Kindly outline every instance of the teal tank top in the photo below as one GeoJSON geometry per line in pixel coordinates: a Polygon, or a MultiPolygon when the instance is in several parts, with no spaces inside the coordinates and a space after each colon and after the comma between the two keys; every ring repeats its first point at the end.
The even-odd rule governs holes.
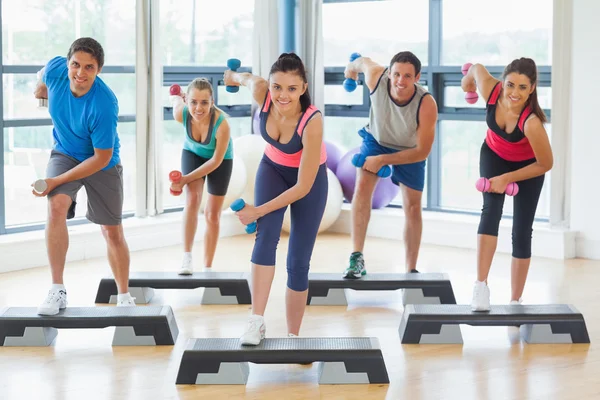
{"type": "MultiPolygon", "coordinates": [[[[186,105],[183,110],[183,125],[185,126],[186,134],[183,148],[203,158],[210,159],[214,154],[216,146],[216,134],[220,125],[225,118],[222,112],[220,114],[217,120],[213,122],[214,112],[210,116],[211,120],[209,127],[209,132],[207,137],[204,142],[201,143],[193,139],[192,130],[191,119],[188,108],[186,105]]],[[[233,159],[233,144],[230,136],[227,149],[225,153],[224,159],[233,159]]]]}

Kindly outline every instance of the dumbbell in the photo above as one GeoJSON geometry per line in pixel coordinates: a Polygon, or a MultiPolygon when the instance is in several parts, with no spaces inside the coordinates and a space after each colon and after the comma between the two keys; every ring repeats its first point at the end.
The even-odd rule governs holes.
{"type": "MultiPolygon", "coordinates": [[[[235,212],[242,210],[244,208],[246,204],[244,200],[240,198],[236,200],[231,204],[230,209],[235,212]]],[[[257,225],[256,221],[255,221],[247,225],[246,225],[245,229],[246,233],[251,234],[255,232],[257,228],[257,225]]]]}
{"type": "MultiPolygon", "coordinates": [[[[354,166],[358,168],[362,168],[366,160],[366,156],[361,153],[356,153],[352,158],[352,163],[354,166]]],[[[377,176],[384,178],[391,176],[392,171],[390,166],[386,165],[385,165],[377,172],[377,176]]]]}
{"type": "MultiPolygon", "coordinates": [[[[45,99],[41,98],[43,99],[38,99],[38,108],[47,108],[48,106],[48,99],[45,99]]],[[[38,81],[41,81],[44,68],[43,70],[38,71],[36,75],[38,81]]]]}
{"type": "Polygon", "coordinates": [[[181,92],[181,88],[180,85],[176,84],[172,84],[174,85],[171,85],[169,91],[171,96],[180,96],[181,92]]]}
{"type": "MultiPolygon", "coordinates": [[[[477,92],[467,92],[465,95],[465,99],[467,103],[471,104],[475,104],[478,100],[479,96],[478,96],[477,92]]],[[[462,67],[462,73],[464,77],[467,74],[469,70],[472,65],[472,63],[465,63],[462,67]]]]}
{"type": "Polygon", "coordinates": [[[40,194],[45,192],[46,191],[48,186],[47,185],[46,181],[43,179],[39,179],[34,183],[33,187],[36,192],[40,194]]]}
{"type": "MultiPolygon", "coordinates": [[[[489,192],[491,185],[490,180],[484,177],[482,177],[477,180],[476,185],[477,190],[481,192],[489,192]]],[[[509,196],[514,196],[518,194],[519,190],[518,183],[512,182],[507,185],[505,190],[505,194],[509,196]]]]}
{"type": "MultiPolygon", "coordinates": [[[[169,173],[169,178],[170,182],[174,183],[178,183],[181,179],[183,174],[179,171],[175,170],[169,173]]],[[[175,196],[177,196],[181,195],[182,191],[174,191],[170,188],[170,193],[175,196]]]]}
{"type": "MultiPolygon", "coordinates": [[[[343,85],[344,89],[348,92],[352,92],[356,89],[357,85],[357,84],[356,80],[350,78],[346,78],[343,83],[343,85]]],[[[352,62],[356,59],[361,57],[361,55],[360,54],[355,52],[356,53],[352,53],[349,59],[350,62],[352,62]]]]}
{"type": "MultiPolygon", "coordinates": [[[[232,71],[236,72],[238,68],[242,67],[241,66],[241,61],[238,59],[233,58],[227,60],[227,67],[232,71]]],[[[239,86],[226,86],[226,91],[230,93],[237,93],[239,90],[239,86]]]]}

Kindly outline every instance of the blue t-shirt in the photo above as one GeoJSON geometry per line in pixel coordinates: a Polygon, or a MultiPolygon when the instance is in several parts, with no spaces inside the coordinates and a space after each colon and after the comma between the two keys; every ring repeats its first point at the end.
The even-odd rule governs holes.
{"type": "Polygon", "coordinates": [[[110,162],[103,170],[107,170],[120,162],[119,151],[120,143],[117,131],[118,111],[118,101],[111,89],[103,82],[101,78],[97,77],[89,91],[81,97],[75,97],[71,91],[68,73],[67,61],[65,57],[54,57],[46,66],[42,80],[48,89],[49,112],[54,125],[53,132],[55,150],[82,162],[94,155],[94,148],[104,150],[113,148],[113,154],[110,162]]]}

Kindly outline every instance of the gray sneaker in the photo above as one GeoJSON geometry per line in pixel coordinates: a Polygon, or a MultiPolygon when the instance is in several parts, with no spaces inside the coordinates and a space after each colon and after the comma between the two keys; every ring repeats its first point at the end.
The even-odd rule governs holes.
{"type": "Polygon", "coordinates": [[[349,265],[344,272],[343,278],[348,279],[358,279],[367,274],[365,267],[364,260],[362,253],[358,252],[355,252],[351,254],[349,261],[349,265]]]}

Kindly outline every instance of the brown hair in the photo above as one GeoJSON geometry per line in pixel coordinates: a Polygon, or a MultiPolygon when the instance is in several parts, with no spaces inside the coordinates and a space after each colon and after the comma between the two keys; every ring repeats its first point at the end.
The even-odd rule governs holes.
{"type": "Polygon", "coordinates": [[[525,104],[531,106],[533,112],[543,123],[547,123],[547,118],[539,103],[537,92],[538,74],[535,62],[531,59],[522,57],[514,60],[509,64],[505,68],[502,75],[502,82],[509,73],[516,73],[524,75],[528,77],[532,86],[535,85],[534,89],[525,104]]]}

